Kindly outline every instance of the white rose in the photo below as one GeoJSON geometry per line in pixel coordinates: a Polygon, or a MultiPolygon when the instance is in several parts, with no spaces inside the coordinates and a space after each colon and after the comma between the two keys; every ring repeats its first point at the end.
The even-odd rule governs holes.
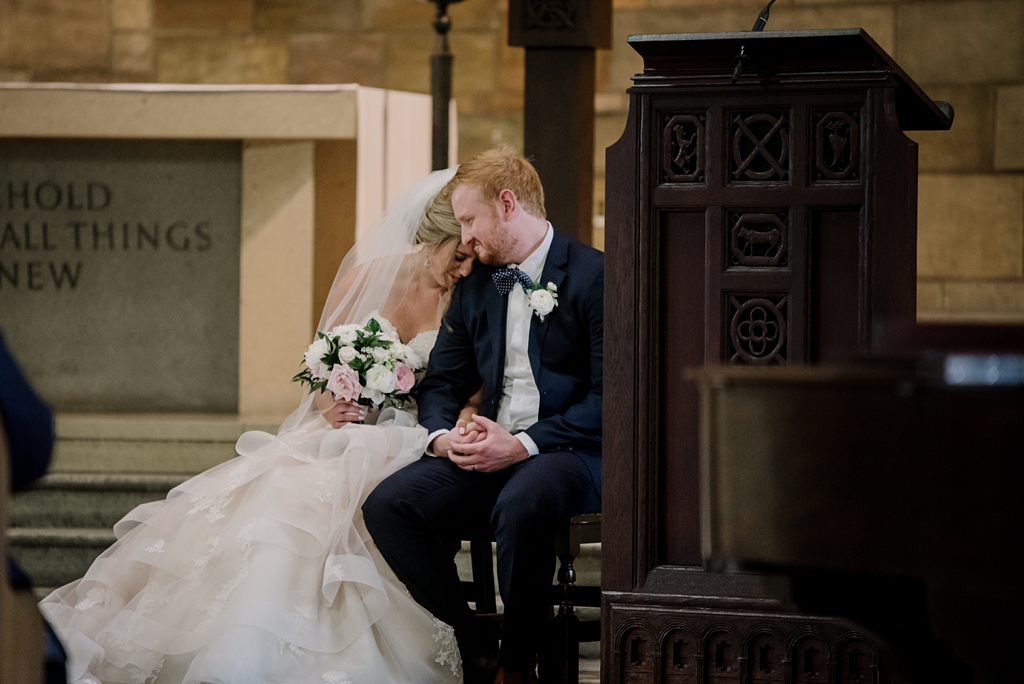
{"type": "Polygon", "coordinates": [[[380,391],[371,389],[368,387],[364,387],[361,393],[361,397],[368,399],[376,405],[380,405],[384,401],[385,397],[384,393],[380,391]]]}
{"type": "Polygon", "coordinates": [[[349,345],[355,343],[358,338],[357,334],[358,326],[346,325],[335,329],[339,342],[344,345],[349,345]]]}
{"type": "Polygon", "coordinates": [[[322,363],[322,357],[329,351],[329,344],[327,340],[323,338],[317,338],[307,349],[304,355],[305,362],[314,377],[318,379],[326,379],[329,374],[329,370],[326,365],[322,363]]]}
{"type": "Polygon", "coordinates": [[[381,317],[376,317],[375,319],[378,323],[384,336],[389,336],[397,338],[397,331],[390,321],[381,317]]]}
{"type": "Polygon", "coordinates": [[[340,362],[348,364],[356,358],[357,353],[355,348],[350,346],[343,346],[338,349],[338,355],[340,362]]]}
{"type": "Polygon", "coordinates": [[[405,354],[404,361],[414,370],[421,370],[425,365],[422,358],[410,347],[406,346],[405,349],[405,354]]]}
{"type": "Polygon", "coordinates": [[[555,299],[550,291],[546,289],[539,289],[532,292],[530,296],[530,306],[542,317],[550,314],[556,305],[555,299]]]}
{"type": "Polygon", "coordinates": [[[393,371],[382,365],[373,365],[366,372],[366,377],[365,388],[386,394],[394,391],[393,371]]]}
{"type": "Polygon", "coordinates": [[[373,358],[378,364],[382,364],[390,360],[391,360],[391,352],[387,348],[381,347],[374,347],[370,352],[373,358]]]}

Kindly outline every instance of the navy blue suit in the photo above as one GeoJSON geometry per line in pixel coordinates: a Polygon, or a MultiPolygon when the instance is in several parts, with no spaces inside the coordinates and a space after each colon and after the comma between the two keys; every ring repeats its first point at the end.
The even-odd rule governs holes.
{"type": "MultiPolygon", "coordinates": [[[[466,661],[478,656],[473,615],[463,599],[448,539],[493,532],[497,541],[499,586],[506,609],[500,663],[512,670],[526,666],[534,656],[549,608],[546,604],[555,564],[554,533],[573,515],[600,511],[603,317],[603,253],[555,232],[539,284],[556,284],[559,304],[544,320],[531,316],[529,356],[540,398],[538,421],[526,430],[540,453],[501,472],[479,473],[462,470],[446,458],[426,457],[384,480],[364,503],[364,518],[378,548],[418,602],[454,628],[466,661]]],[[[492,280],[493,267],[478,265],[455,289],[425,375],[417,390],[420,423],[430,432],[453,427],[469,398],[482,386],[481,415],[495,420],[503,393],[508,295],[501,296],[492,280]]]]}

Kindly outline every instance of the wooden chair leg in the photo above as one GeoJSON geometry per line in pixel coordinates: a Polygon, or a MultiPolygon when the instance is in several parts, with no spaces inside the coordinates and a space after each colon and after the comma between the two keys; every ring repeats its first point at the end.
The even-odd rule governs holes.
{"type": "Polygon", "coordinates": [[[561,560],[558,575],[561,597],[558,613],[551,623],[547,652],[540,662],[540,677],[543,684],[579,684],[579,621],[575,613],[573,604],[576,580],[576,574],[572,557],[561,560]]]}

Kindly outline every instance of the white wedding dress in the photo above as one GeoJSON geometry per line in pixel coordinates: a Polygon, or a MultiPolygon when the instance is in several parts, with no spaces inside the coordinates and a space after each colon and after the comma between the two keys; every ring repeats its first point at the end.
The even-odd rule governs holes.
{"type": "MultiPolygon", "coordinates": [[[[246,432],[236,443],[239,456],[190,479],[170,492],[166,500],[138,506],[113,528],[119,540],[96,560],[84,578],[54,591],[39,605],[69,650],[69,681],[170,684],[258,684],[276,682],[299,684],[360,684],[462,682],[461,663],[453,631],[414,602],[373,545],[363,523],[360,506],[379,481],[422,456],[428,435],[411,412],[385,409],[373,424],[332,429],[321,417],[279,437],[260,432],[246,432]]],[[[437,336],[436,331],[417,335],[408,345],[426,360],[437,336]]]]}

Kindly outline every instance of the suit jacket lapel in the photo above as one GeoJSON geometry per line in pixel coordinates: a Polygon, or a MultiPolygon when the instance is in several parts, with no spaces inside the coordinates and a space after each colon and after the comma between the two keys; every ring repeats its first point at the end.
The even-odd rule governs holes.
{"type": "MultiPolygon", "coordinates": [[[[489,275],[484,288],[485,312],[489,333],[489,338],[486,343],[489,358],[494,359],[494,363],[488,383],[488,378],[482,378],[486,386],[493,386],[496,396],[500,398],[503,388],[504,369],[506,352],[507,318],[508,297],[500,295],[493,283],[489,275]]],[[[487,416],[492,419],[496,419],[497,407],[497,402],[495,402],[495,415],[487,416]]]]}
{"type": "MultiPolygon", "coordinates": [[[[564,268],[567,262],[568,244],[568,239],[555,230],[541,277],[537,284],[545,288],[550,282],[560,289],[566,274],[564,268]]],[[[541,382],[541,367],[540,358],[550,325],[550,316],[557,316],[558,310],[557,306],[542,322],[537,314],[531,313],[530,337],[528,353],[535,380],[539,389],[541,382]]]]}

